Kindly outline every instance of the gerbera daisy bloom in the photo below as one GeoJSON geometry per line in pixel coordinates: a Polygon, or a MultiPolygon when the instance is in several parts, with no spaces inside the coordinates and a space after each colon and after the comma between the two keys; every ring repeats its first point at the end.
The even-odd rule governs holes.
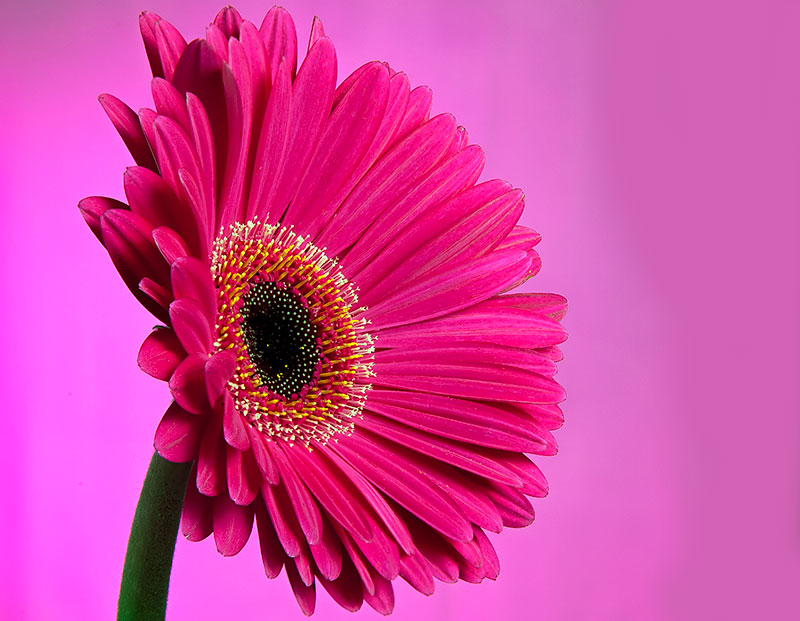
{"type": "Polygon", "coordinates": [[[337,86],[335,48],[315,18],[305,59],[298,68],[296,31],[288,12],[276,6],[258,28],[229,7],[220,11],[202,38],[188,44],[172,25],[152,13],[141,14],[140,27],[153,73],[154,108],[135,112],[109,94],[99,100],[137,163],[123,174],[126,203],[98,196],[81,200],[80,210],[135,297],[163,323],[146,338],[137,357],[143,371],[168,383],[174,401],[157,426],[154,449],[166,460],[194,464],[185,495],[180,528],[191,542],[213,535],[222,555],[238,554],[256,526],[266,575],[273,579],[284,569],[303,613],[313,613],[317,583],[349,611],[366,603],[386,614],[394,605],[392,580],[400,576],[425,595],[434,592],[434,580],[478,582],[498,577],[498,558],[485,532],[529,525],[535,514],[527,497],[547,494],[546,478],[524,453],[551,455],[557,450],[551,431],[561,425],[563,390],[554,380],[566,302],[560,295],[507,293],[539,271],[538,233],[517,224],[523,209],[523,192],[498,179],[478,183],[485,156],[449,113],[430,117],[431,91],[425,87],[410,88],[407,76],[378,61],[364,64],[337,86]]]}

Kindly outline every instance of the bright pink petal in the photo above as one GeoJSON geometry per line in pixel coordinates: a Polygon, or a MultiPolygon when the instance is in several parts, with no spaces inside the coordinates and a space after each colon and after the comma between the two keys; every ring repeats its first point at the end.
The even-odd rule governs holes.
{"type": "MultiPolygon", "coordinates": [[[[251,446],[248,431],[249,426],[244,420],[242,416],[235,408],[233,400],[229,392],[225,392],[224,395],[223,431],[225,440],[229,445],[241,451],[247,451],[251,446]]],[[[257,461],[259,456],[255,456],[257,461]]],[[[262,451],[263,449],[263,442],[262,440],[262,451]]]]}
{"type": "Polygon", "coordinates": [[[212,327],[198,302],[192,298],[184,298],[173,301],[169,308],[170,317],[173,328],[183,346],[189,354],[206,354],[210,352],[213,338],[212,327]]]}
{"type": "Polygon", "coordinates": [[[249,505],[254,501],[262,482],[262,478],[250,451],[242,452],[228,445],[226,449],[226,477],[228,488],[228,493],[231,500],[238,505],[245,506],[249,505]]]}
{"type": "Polygon", "coordinates": [[[174,403],[168,408],[156,430],[154,445],[156,450],[163,458],[175,463],[186,463],[194,461],[199,447],[203,426],[198,417],[183,410],[177,403],[174,403]]]}
{"type": "Polygon", "coordinates": [[[165,226],[161,226],[153,230],[152,237],[159,251],[166,261],[170,265],[178,259],[189,255],[189,249],[185,241],[176,233],[171,229],[165,226]]]}
{"type": "Polygon", "coordinates": [[[349,559],[345,559],[341,573],[337,580],[330,581],[320,577],[319,582],[339,605],[346,610],[351,612],[355,612],[359,610],[363,602],[363,586],[360,578],[352,563],[349,559]]]}
{"type": "Polygon", "coordinates": [[[193,414],[200,414],[208,411],[209,405],[206,392],[204,368],[207,356],[199,354],[190,354],[179,364],[169,380],[169,386],[173,396],[180,406],[193,414]]]}
{"type": "Polygon", "coordinates": [[[85,221],[97,238],[102,242],[102,237],[100,225],[102,214],[111,209],[120,209],[125,210],[129,209],[128,205],[114,199],[97,196],[93,196],[82,199],[77,205],[85,221]]]}
{"type": "Polygon", "coordinates": [[[191,127],[186,105],[185,99],[170,82],[162,78],[154,78],[151,83],[151,89],[156,110],[159,115],[167,116],[180,125],[184,131],[191,132],[191,127]]]}
{"type": "Polygon", "coordinates": [[[283,485],[292,504],[302,530],[309,544],[315,544],[320,541],[322,534],[322,523],[320,513],[316,503],[309,493],[305,485],[299,477],[279,444],[274,443],[267,447],[278,468],[283,485]]]}
{"type": "Polygon", "coordinates": [[[327,580],[335,580],[340,576],[342,569],[343,555],[342,544],[329,522],[325,521],[323,528],[323,536],[319,543],[309,546],[312,557],[317,568],[321,576],[327,580]]]}
{"type": "Polygon", "coordinates": [[[197,463],[196,486],[200,493],[206,496],[215,496],[224,492],[226,487],[225,474],[226,470],[225,461],[225,445],[221,437],[221,422],[218,416],[213,416],[204,431],[197,457],[197,463]]]}
{"type": "MultiPolygon", "coordinates": [[[[276,485],[280,482],[280,478],[277,467],[268,452],[265,444],[270,441],[264,438],[263,434],[251,425],[245,425],[249,438],[250,445],[257,464],[266,482],[271,485],[276,485]]],[[[237,431],[232,430],[228,432],[233,437],[237,431]]],[[[234,421],[229,421],[229,423],[235,423],[234,421]]]]}
{"type": "MultiPolygon", "coordinates": [[[[302,550],[304,537],[299,525],[297,519],[283,485],[273,485],[267,484],[262,487],[262,494],[277,536],[283,548],[288,556],[293,558],[298,556],[302,550]]],[[[286,564],[288,569],[291,564],[286,564]]]]}
{"type": "Polygon", "coordinates": [[[186,357],[186,353],[173,330],[168,328],[157,328],[152,331],[142,344],[138,354],[138,365],[146,374],[163,381],[168,381],[181,361],[186,357]]]}
{"type": "Polygon", "coordinates": [[[288,562],[286,565],[286,570],[290,585],[300,608],[304,615],[311,616],[315,610],[316,595],[314,583],[310,585],[305,585],[302,580],[294,563],[288,562]]]}
{"type": "Polygon", "coordinates": [[[275,75],[283,58],[285,58],[291,76],[294,76],[297,64],[297,38],[294,23],[289,13],[282,7],[274,6],[267,13],[261,25],[259,30],[265,45],[270,65],[271,74],[275,75]]]}
{"type": "Polygon", "coordinates": [[[238,554],[244,546],[249,538],[252,529],[254,513],[252,506],[241,506],[236,504],[223,493],[214,498],[213,513],[213,522],[214,538],[217,549],[223,556],[232,556],[238,554]]]}
{"type": "Polygon", "coordinates": [[[255,507],[255,514],[262,560],[266,576],[271,579],[278,576],[287,558],[285,553],[278,539],[266,508],[262,502],[256,500],[255,507]]]}
{"type": "Polygon", "coordinates": [[[154,23],[155,38],[159,56],[163,70],[163,77],[168,80],[172,80],[175,68],[182,53],[186,47],[186,42],[182,36],[174,26],[165,20],[159,19],[154,23]]]}
{"type": "Polygon", "coordinates": [[[239,31],[242,20],[241,16],[235,8],[229,6],[220,10],[214,19],[213,24],[219,28],[227,38],[239,37],[239,31]]]}
{"type": "Polygon", "coordinates": [[[212,516],[213,512],[213,500],[199,493],[195,483],[196,477],[196,466],[191,472],[185,495],[181,519],[181,532],[190,541],[201,541],[210,535],[213,530],[212,516]]]}
{"type": "Polygon", "coordinates": [[[435,588],[435,584],[428,563],[424,558],[420,552],[413,555],[404,555],[400,561],[401,565],[400,576],[415,589],[424,595],[433,595],[435,588]]]}
{"type": "Polygon", "coordinates": [[[138,118],[135,112],[120,100],[109,94],[99,95],[99,101],[136,163],[153,171],[157,171],[157,165],[153,156],[151,149],[138,118]]]}

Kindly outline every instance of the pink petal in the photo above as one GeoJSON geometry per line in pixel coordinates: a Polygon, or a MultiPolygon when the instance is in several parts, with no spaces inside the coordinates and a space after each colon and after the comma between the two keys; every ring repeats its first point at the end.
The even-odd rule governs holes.
{"type": "Polygon", "coordinates": [[[214,24],[210,24],[206,29],[206,40],[217,56],[224,62],[228,62],[228,39],[220,28],[214,24]]]}
{"type": "Polygon", "coordinates": [[[209,405],[206,394],[204,368],[207,356],[198,354],[190,354],[179,364],[169,380],[169,386],[173,396],[180,406],[193,414],[200,414],[208,411],[209,405]]]}
{"type": "MultiPolygon", "coordinates": [[[[251,446],[248,431],[249,426],[244,420],[242,416],[236,409],[230,393],[226,391],[224,397],[223,431],[226,442],[231,446],[241,451],[247,451],[251,446]]],[[[254,456],[257,460],[259,456],[254,456]]]]}
{"type": "Polygon", "coordinates": [[[224,492],[226,487],[225,475],[226,471],[225,456],[225,446],[220,436],[221,427],[220,416],[212,416],[203,433],[197,458],[197,468],[196,483],[198,491],[205,496],[215,496],[224,492]]]}
{"type": "Polygon", "coordinates": [[[433,595],[435,588],[435,584],[428,563],[420,553],[412,555],[405,555],[401,557],[400,561],[401,567],[399,575],[415,589],[424,595],[433,595]]]}
{"type": "Polygon", "coordinates": [[[326,247],[332,256],[340,254],[362,235],[388,207],[400,203],[425,177],[427,172],[440,160],[452,138],[456,122],[451,115],[440,115],[429,121],[379,160],[359,183],[318,238],[317,243],[326,247]]]}
{"type": "Polygon", "coordinates": [[[285,57],[291,76],[294,76],[297,63],[297,40],[295,26],[289,13],[282,7],[274,6],[267,13],[259,29],[265,45],[270,64],[270,71],[272,75],[276,74],[280,63],[285,57]]]}
{"type": "Polygon", "coordinates": [[[388,580],[394,579],[399,573],[399,564],[400,552],[396,543],[387,535],[382,526],[367,513],[364,517],[370,522],[372,535],[369,541],[365,542],[358,539],[353,539],[356,546],[367,562],[382,576],[388,580]]]}
{"type": "Polygon", "coordinates": [[[139,22],[141,34],[145,47],[146,52],[151,68],[153,75],[157,77],[164,77],[164,73],[157,44],[155,30],[155,24],[163,18],[152,12],[144,11],[139,15],[139,22]]]}
{"type": "Polygon", "coordinates": [[[494,581],[499,575],[500,567],[498,556],[487,535],[479,527],[474,526],[475,539],[480,549],[483,561],[482,566],[486,573],[486,577],[494,581]]]}
{"type": "Polygon", "coordinates": [[[411,91],[404,116],[396,131],[395,135],[392,140],[392,144],[396,144],[408,136],[424,123],[428,120],[432,102],[432,91],[426,86],[419,86],[411,91]]]}
{"type": "Polygon", "coordinates": [[[315,588],[313,583],[309,586],[305,585],[301,579],[294,563],[290,562],[286,564],[286,572],[293,592],[302,612],[306,616],[310,616],[314,613],[316,599],[315,588]]]}
{"type": "Polygon", "coordinates": [[[316,41],[325,36],[325,34],[322,22],[319,17],[316,16],[313,18],[309,41],[308,49],[309,51],[316,41]]]}
{"type": "Polygon", "coordinates": [[[362,581],[365,593],[373,594],[375,588],[370,567],[364,559],[363,555],[360,551],[354,544],[352,539],[345,529],[336,523],[332,523],[333,527],[340,539],[344,547],[345,552],[352,562],[362,581]]]}
{"type": "Polygon", "coordinates": [[[285,553],[278,539],[266,508],[262,501],[256,501],[255,506],[255,514],[262,560],[266,576],[271,579],[278,576],[287,558],[285,553]]]}
{"type": "Polygon", "coordinates": [[[391,444],[358,428],[352,435],[338,442],[334,449],[369,478],[389,496],[438,530],[456,539],[471,537],[471,530],[468,523],[453,503],[424,476],[421,458],[397,445],[391,444]]]}
{"type": "Polygon", "coordinates": [[[486,478],[500,481],[520,487],[522,482],[517,475],[493,459],[483,454],[491,449],[478,450],[475,446],[449,440],[404,426],[382,418],[370,412],[365,411],[364,419],[359,424],[394,441],[423,454],[486,478]]]}
{"type": "Polygon", "coordinates": [[[170,304],[169,311],[173,328],[183,346],[189,354],[202,354],[206,355],[210,352],[213,338],[212,328],[199,303],[190,297],[176,300],[170,304]]]}
{"type": "Polygon", "coordinates": [[[229,6],[220,10],[214,19],[213,24],[219,28],[227,38],[239,37],[239,29],[242,22],[241,14],[234,8],[229,6]]]}
{"type": "Polygon", "coordinates": [[[163,78],[154,78],[151,83],[151,89],[156,110],[159,115],[167,116],[180,125],[184,131],[191,132],[191,127],[185,100],[173,85],[163,78]]]}
{"type": "Polygon", "coordinates": [[[159,251],[170,266],[177,259],[188,255],[189,249],[185,241],[176,233],[171,229],[165,226],[161,226],[153,230],[152,237],[159,251]]]}
{"type": "Polygon", "coordinates": [[[228,386],[228,382],[231,378],[236,368],[236,359],[234,354],[229,350],[225,350],[214,353],[206,362],[205,367],[205,374],[207,393],[210,404],[216,405],[219,399],[224,394],[229,394],[227,390],[228,386]]]}
{"type": "Polygon", "coordinates": [[[315,544],[320,541],[322,534],[322,523],[320,513],[316,503],[295,471],[280,445],[275,443],[269,443],[268,450],[278,468],[282,482],[294,509],[296,516],[309,544],[315,544]]]}
{"type": "Polygon", "coordinates": [[[386,298],[370,308],[368,315],[375,330],[429,319],[462,309],[482,301],[499,292],[528,272],[530,261],[528,255],[520,251],[498,251],[464,265],[453,266],[450,270],[429,279],[425,279],[401,292],[386,298]]]}
{"type": "MultiPolygon", "coordinates": [[[[336,55],[332,44],[328,38],[322,38],[314,46],[301,66],[293,86],[286,137],[286,145],[279,177],[273,181],[274,185],[267,199],[266,211],[278,217],[291,202],[289,217],[297,217],[298,201],[306,202],[302,195],[314,181],[319,181],[319,175],[334,173],[324,168],[326,157],[337,144],[334,140],[350,127],[341,120],[348,120],[340,115],[329,117],[336,77],[336,55]]],[[[351,146],[355,152],[362,146],[353,135],[351,146]]]]}
{"type": "Polygon", "coordinates": [[[364,520],[362,502],[354,487],[329,460],[325,458],[322,451],[310,451],[302,446],[295,446],[285,451],[285,454],[305,483],[310,491],[328,513],[351,533],[364,541],[371,541],[372,533],[368,523],[364,520]]]}
{"type": "Polygon", "coordinates": [[[145,276],[139,283],[139,290],[141,291],[162,308],[166,310],[174,299],[171,290],[145,276]]]}
{"type": "Polygon", "coordinates": [[[254,501],[262,482],[262,478],[253,458],[249,451],[242,452],[228,445],[226,449],[226,477],[230,499],[238,505],[247,506],[254,501]]]}
{"type": "Polygon", "coordinates": [[[172,289],[176,298],[190,298],[197,301],[205,316],[209,321],[215,321],[217,312],[217,294],[208,265],[202,261],[193,257],[177,258],[171,265],[171,279],[172,289]]]}
{"type": "Polygon", "coordinates": [[[100,219],[105,212],[111,209],[116,209],[129,210],[128,205],[114,199],[97,196],[92,196],[83,199],[78,203],[78,207],[85,221],[97,238],[102,242],[100,226],[100,219]]]}
{"type": "Polygon", "coordinates": [[[252,505],[245,507],[236,504],[223,493],[214,498],[213,513],[213,522],[214,538],[217,549],[223,556],[232,556],[238,554],[244,546],[249,538],[252,529],[254,513],[252,505]]]}
{"type": "Polygon", "coordinates": [[[177,403],[174,403],[168,408],[156,430],[154,443],[155,449],[163,458],[175,463],[185,463],[194,461],[199,447],[203,425],[198,417],[183,410],[177,403]]]}
{"type": "Polygon", "coordinates": [[[205,219],[201,221],[199,233],[204,251],[202,257],[207,256],[212,234],[212,223],[216,222],[216,196],[217,190],[216,179],[215,138],[212,132],[210,121],[203,104],[197,96],[192,93],[186,93],[187,108],[191,125],[191,135],[200,168],[202,188],[201,196],[205,198],[205,219]]]}
{"type": "Polygon", "coordinates": [[[99,95],[98,100],[125,144],[137,164],[157,172],[157,165],[153,156],[150,145],[144,133],[138,117],[134,111],[114,96],[107,94],[99,95]]]}
{"type": "Polygon", "coordinates": [[[173,189],[162,177],[147,168],[137,167],[129,167],[123,175],[123,182],[126,196],[131,206],[131,210],[158,228],[165,226],[176,232],[195,253],[199,252],[199,234],[196,222],[189,205],[180,200],[173,189]]]}
{"type": "MultiPolygon", "coordinates": [[[[249,438],[249,442],[256,462],[266,482],[272,485],[277,485],[280,481],[278,470],[267,450],[265,444],[267,441],[259,431],[250,425],[245,425],[249,438]]],[[[235,435],[235,431],[229,431],[232,437],[235,435]]]]}
{"type": "Polygon", "coordinates": [[[458,561],[453,557],[456,556],[452,547],[448,545],[439,533],[413,516],[407,516],[409,525],[420,555],[426,560],[433,576],[444,582],[454,583],[458,580],[459,574],[458,561]]]}
{"type": "Polygon", "coordinates": [[[130,290],[145,307],[157,317],[166,322],[168,317],[165,311],[142,292],[138,286],[142,278],[149,277],[160,284],[168,284],[167,266],[157,249],[151,237],[152,226],[143,219],[130,211],[119,209],[109,209],[103,213],[100,219],[100,228],[102,240],[116,268],[130,290]]]}
{"type": "Polygon", "coordinates": [[[496,506],[502,517],[504,526],[515,528],[521,528],[527,526],[534,520],[535,514],[532,506],[526,497],[518,491],[508,486],[498,483],[491,482],[486,482],[486,492],[490,499],[496,506]]]}
{"type": "Polygon", "coordinates": [[[152,331],[142,344],[139,351],[137,361],[140,368],[150,376],[163,381],[168,381],[181,361],[186,357],[186,353],[173,330],[168,328],[157,328],[152,331]]]}
{"type": "Polygon", "coordinates": [[[309,547],[312,556],[321,576],[327,580],[335,580],[340,576],[342,569],[343,555],[341,542],[329,522],[324,522],[322,538],[318,544],[310,545],[309,547]]]}
{"type": "Polygon", "coordinates": [[[361,580],[352,563],[349,559],[345,559],[341,573],[337,580],[330,581],[320,576],[319,582],[339,605],[346,610],[351,612],[355,612],[359,610],[363,602],[363,586],[361,580]]]}
{"type": "MultiPolygon", "coordinates": [[[[294,512],[283,485],[273,485],[267,484],[262,487],[262,494],[273,525],[280,543],[288,556],[293,558],[298,556],[302,551],[302,543],[303,535],[294,512]]],[[[289,566],[294,564],[287,564],[287,571],[289,566]]]]}
{"type": "Polygon", "coordinates": [[[212,515],[213,511],[213,504],[212,499],[199,493],[195,484],[196,476],[196,466],[190,475],[185,495],[181,519],[181,531],[188,540],[196,542],[204,539],[212,533],[213,529],[212,515]]]}
{"type": "Polygon", "coordinates": [[[155,37],[161,64],[163,68],[163,77],[168,80],[172,79],[177,63],[187,44],[177,29],[165,20],[161,19],[156,21],[154,25],[155,37]]]}
{"type": "Polygon", "coordinates": [[[529,251],[539,243],[541,239],[541,235],[529,228],[521,225],[516,225],[505,239],[498,247],[501,248],[509,248],[520,249],[525,251],[529,251]]]}

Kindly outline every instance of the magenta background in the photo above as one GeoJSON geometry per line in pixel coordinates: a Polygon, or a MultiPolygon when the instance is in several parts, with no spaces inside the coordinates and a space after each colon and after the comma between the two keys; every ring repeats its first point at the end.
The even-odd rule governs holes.
{"type": "MultiPolygon", "coordinates": [[[[527,191],[525,222],[542,232],[543,270],[529,288],[562,292],[571,300],[566,325],[571,335],[559,376],[569,393],[559,456],[539,460],[552,484],[551,497],[539,502],[535,525],[495,537],[503,569],[497,583],[441,585],[429,600],[398,581],[395,619],[504,619],[794,619],[800,612],[800,501],[799,332],[800,6],[790,2],[424,2],[287,2],[304,44],[313,13],[319,13],[339,52],[340,79],[364,60],[383,59],[434,89],[434,111],[453,111],[488,155],[485,177],[502,176],[527,191]]],[[[113,616],[127,534],[160,414],[169,402],[166,386],[142,374],[134,364],[138,346],[154,320],[134,302],[74,206],[89,193],[122,197],[121,174],[130,159],[94,97],[102,91],[116,94],[135,108],[151,105],[147,67],[137,28],[137,12],[146,7],[173,21],[188,39],[199,36],[220,5],[206,2],[138,2],[4,3],[0,151],[3,424],[0,574],[0,619],[107,619],[113,616]]],[[[218,556],[210,539],[197,545],[178,539],[168,618],[301,619],[285,577],[265,580],[254,540],[232,560],[218,556]]],[[[320,619],[353,619],[321,592],[316,610],[320,619]]],[[[238,2],[242,15],[260,24],[268,3],[238,2]]],[[[379,616],[365,606],[363,619],[379,616]]]]}

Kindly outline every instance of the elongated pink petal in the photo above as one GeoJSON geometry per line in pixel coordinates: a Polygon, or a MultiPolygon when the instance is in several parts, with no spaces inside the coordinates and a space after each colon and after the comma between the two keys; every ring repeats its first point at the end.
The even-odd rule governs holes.
{"type": "Polygon", "coordinates": [[[157,171],[157,165],[153,156],[151,149],[138,118],[135,112],[120,100],[110,94],[104,94],[99,96],[98,100],[125,144],[137,165],[148,168],[153,171],[157,171]]]}
{"type": "Polygon", "coordinates": [[[351,537],[342,527],[335,523],[331,524],[342,542],[345,552],[352,562],[362,581],[365,593],[373,594],[375,588],[369,565],[365,560],[359,549],[355,546],[351,537]]]}
{"type": "Polygon", "coordinates": [[[173,85],[163,78],[154,78],[151,83],[151,89],[157,113],[160,115],[168,117],[179,124],[184,131],[191,132],[191,127],[185,100],[173,85]]]}
{"type": "Polygon", "coordinates": [[[422,470],[418,464],[420,459],[398,445],[390,446],[377,437],[360,430],[337,444],[336,450],[373,481],[388,495],[443,533],[457,539],[472,536],[468,523],[453,503],[423,476],[418,474],[422,470]]]}
{"type": "Polygon", "coordinates": [[[535,514],[532,506],[526,497],[520,492],[508,486],[498,483],[492,483],[486,482],[486,493],[495,505],[500,513],[503,520],[504,527],[519,528],[527,526],[534,520],[535,514]]]}
{"type": "Polygon", "coordinates": [[[215,321],[217,309],[217,293],[207,265],[194,257],[176,258],[171,267],[171,285],[176,298],[190,298],[196,301],[209,321],[215,321]]]}
{"type": "MultiPolygon", "coordinates": [[[[282,484],[275,485],[267,484],[262,487],[262,494],[269,514],[277,536],[283,548],[288,556],[293,558],[298,556],[302,550],[302,541],[304,537],[285,490],[282,484]]],[[[292,564],[290,562],[287,566],[287,571],[292,564]]]]}
{"type": "Polygon", "coordinates": [[[270,65],[271,74],[275,74],[281,61],[285,58],[291,76],[294,76],[297,64],[297,36],[293,20],[287,11],[282,7],[274,6],[267,13],[261,25],[259,30],[265,45],[270,65]]]}
{"type": "Polygon", "coordinates": [[[196,486],[200,493],[206,496],[215,496],[224,492],[226,487],[225,474],[225,445],[221,437],[221,423],[219,416],[213,416],[204,430],[197,458],[196,486]]]}
{"type": "MultiPolygon", "coordinates": [[[[249,438],[250,445],[257,464],[266,482],[271,485],[278,485],[280,478],[277,467],[267,451],[265,444],[270,440],[265,440],[262,434],[256,428],[246,424],[246,428],[249,438]]],[[[230,432],[233,436],[236,432],[230,432]]]]}
{"type": "Polygon", "coordinates": [[[268,578],[272,579],[278,576],[287,558],[286,554],[282,548],[263,502],[256,500],[255,505],[255,516],[259,539],[260,549],[265,573],[268,578]]]}
{"type": "Polygon", "coordinates": [[[203,426],[198,417],[185,411],[177,403],[173,402],[164,415],[156,431],[154,443],[155,448],[161,457],[176,463],[193,462],[199,447],[203,426]]]}
{"type": "Polygon", "coordinates": [[[205,413],[209,409],[209,405],[206,393],[204,367],[207,356],[199,354],[190,354],[178,365],[169,380],[169,386],[173,396],[180,406],[188,411],[195,414],[205,413]]]}
{"type": "Polygon", "coordinates": [[[355,612],[359,610],[363,602],[363,586],[360,578],[351,561],[347,558],[343,565],[340,576],[335,581],[329,581],[322,577],[319,578],[319,582],[337,603],[346,610],[351,612],[355,612]]]}
{"type": "Polygon", "coordinates": [[[480,549],[482,557],[482,566],[486,573],[486,577],[494,581],[499,575],[500,567],[498,556],[487,535],[479,527],[474,526],[475,539],[480,549]]]}
{"type": "Polygon", "coordinates": [[[340,575],[342,570],[343,556],[342,544],[329,522],[323,521],[323,536],[319,543],[309,546],[312,557],[321,577],[327,580],[336,580],[340,575]]]}
{"type": "Polygon", "coordinates": [[[169,265],[179,258],[188,256],[189,249],[185,241],[173,230],[165,226],[161,226],[153,230],[152,235],[154,241],[159,251],[169,265]]]}
{"type": "Polygon", "coordinates": [[[226,477],[228,488],[228,493],[231,500],[238,505],[245,506],[250,505],[258,494],[262,479],[251,453],[248,451],[242,452],[227,444],[226,449],[226,477]]]}
{"type": "Polygon", "coordinates": [[[102,242],[102,237],[100,225],[100,219],[105,212],[111,209],[120,209],[125,210],[129,209],[128,205],[117,200],[105,197],[95,196],[82,199],[77,205],[85,221],[97,238],[102,242]]]}
{"type": "Polygon", "coordinates": [[[316,593],[314,583],[310,585],[305,585],[301,579],[294,563],[288,562],[286,565],[286,570],[289,581],[297,602],[304,615],[310,616],[314,613],[316,598],[316,593]]]}
{"type": "Polygon", "coordinates": [[[213,520],[214,538],[217,549],[223,556],[232,556],[237,554],[244,546],[249,538],[252,529],[254,513],[251,506],[241,506],[236,504],[223,493],[214,498],[213,513],[213,520]]]}
{"type": "Polygon", "coordinates": [[[404,555],[400,560],[401,565],[400,576],[415,589],[424,595],[433,595],[435,588],[435,584],[428,563],[420,553],[412,555],[404,555]]]}
{"type": "Polygon", "coordinates": [[[316,503],[309,493],[306,487],[287,458],[281,446],[277,444],[272,444],[267,448],[277,466],[280,473],[281,480],[291,502],[300,525],[309,544],[315,544],[320,541],[322,534],[322,523],[320,513],[316,503]]]}
{"type": "Polygon", "coordinates": [[[150,376],[163,381],[168,381],[179,364],[187,355],[174,331],[168,328],[157,328],[152,331],[145,340],[140,348],[137,359],[139,367],[150,376]]]}
{"type": "Polygon", "coordinates": [[[168,80],[172,80],[175,68],[182,53],[186,47],[186,42],[182,36],[174,26],[165,20],[159,19],[154,23],[155,38],[159,56],[163,70],[163,77],[168,80]]]}
{"type": "Polygon", "coordinates": [[[497,293],[527,273],[530,265],[529,255],[520,251],[500,251],[460,266],[456,266],[446,272],[412,286],[400,293],[385,298],[369,309],[369,315],[375,330],[429,319],[462,309],[482,301],[497,293]]]}
{"type": "Polygon", "coordinates": [[[239,37],[239,31],[242,20],[241,16],[237,10],[231,6],[227,6],[220,10],[213,20],[213,24],[219,28],[227,38],[235,37],[239,37]]]}
{"type": "MultiPolygon", "coordinates": [[[[225,391],[224,395],[223,431],[225,440],[229,445],[241,451],[247,451],[251,446],[250,438],[247,427],[249,426],[244,420],[242,416],[235,408],[233,400],[229,392],[225,391]]],[[[256,455],[255,457],[261,470],[260,456],[256,455]]],[[[262,451],[266,452],[261,441],[262,451]]],[[[254,453],[256,449],[254,446],[254,453]]]]}
{"type": "Polygon", "coordinates": [[[139,283],[139,290],[141,291],[162,308],[166,310],[174,299],[170,289],[154,281],[148,277],[144,277],[139,283]]]}
{"type": "Polygon", "coordinates": [[[198,302],[192,298],[184,298],[173,301],[169,308],[171,322],[176,334],[184,347],[189,354],[207,354],[211,351],[212,337],[212,327],[198,302]]]}
{"type": "Polygon", "coordinates": [[[194,467],[190,475],[185,495],[181,519],[181,532],[190,541],[201,541],[210,535],[213,530],[213,500],[199,492],[195,483],[197,476],[196,472],[198,468],[194,467]]]}

